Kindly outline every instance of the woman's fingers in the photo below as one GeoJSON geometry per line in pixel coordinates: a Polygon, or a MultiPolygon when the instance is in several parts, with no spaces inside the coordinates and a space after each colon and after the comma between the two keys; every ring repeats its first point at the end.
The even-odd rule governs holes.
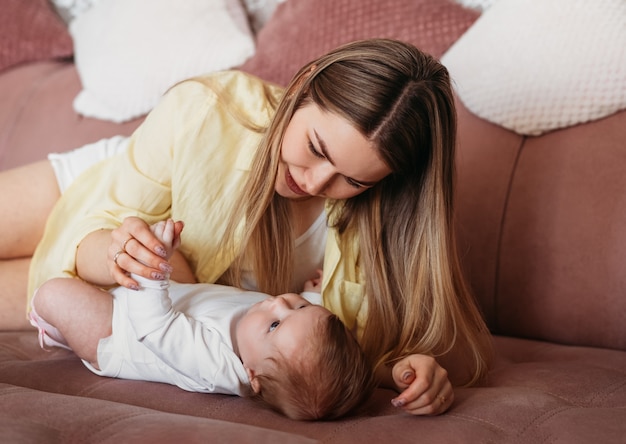
{"type": "Polygon", "coordinates": [[[128,275],[132,273],[154,280],[164,280],[167,273],[172,273],[172,268],[165,258],[167,253],[164,247],[152,232],[147,223],[137,217],[129,217],[124,220],[121,226],[112,231],[112,242],[109,248],[110,270],[112,276],[116,282],[128,288],[134,289],[138,288],[137,282],[128,275]]]}
{"type": "Polygon", "coordinates": [[[435,384],[432,385],[420,395],[414,398],[410,396],[406,399],[414,399],[402,406],[403,410],[414,415],[437,415],[445,412],[452,404],[454,400],[454,392],[451,383],[447,382],[442,386],[435,384]]]}
{"type": "Polygon", "coordinates": [[[142,245],[135,242],[129,242],[126,251],[119,251],[114,254],[118,256],[114,262],[114,264],[121,272],[127,274],[132,273],[154,280],[161,280],[165,279],[165,275],[172,272],[172,267],[166,260],[152,253],[142,245]]]}
{"type": "Polygon", "coordinates": [[[396,363],[392,370],[392,376],[397,387],[402,392],[391,401],[393,405],[415,415],[435,415],[445,412],[451,405],[454,399],[454,392],[446,370],[438,364],[434,357],[418,354],[407,356],[396,363]]]}
{"type": "Polygon", "coordinates": [[[147,223],[141,219],[136,217],[129,217],[123,220],[123,224],[112,232],[113,243],[118,245],[122,251],[124,246],[128,247],[133,239],[143,246],[151,253],[162,257],[166,257],[167,253],[166,249],[153,233],[147,223]]]}

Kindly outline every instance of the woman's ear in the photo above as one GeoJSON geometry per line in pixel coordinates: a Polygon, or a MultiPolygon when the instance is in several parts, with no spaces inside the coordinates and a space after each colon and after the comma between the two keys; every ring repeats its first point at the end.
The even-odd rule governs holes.
{"type": "Polygon", "coordinates": [[[254,370],[251,369],[247,367],[244,367],[249,379],[252,390],[257,394],[259,394],[261,390],[260,382],[258,378],[256,378],[254,370]]]}

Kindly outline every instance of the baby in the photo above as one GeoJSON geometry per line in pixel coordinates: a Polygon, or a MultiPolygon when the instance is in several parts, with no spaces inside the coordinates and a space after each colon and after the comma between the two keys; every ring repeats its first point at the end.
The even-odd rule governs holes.
{"type": "MultiPolygon", "coordinates": [[[[119,286],[108,293],[77,279],[65,278],[52,279],[40,287],[32,303],[31,323],[39,329],[41,347],[58,346],[72,349],[94,373],[104,376],[169,383],[190,391],[256,396],[274,409],[291,418],[301,420],[334,419],[351,412],[368,398],[375,386],[372,371],[353,335],[338,318],[322,306],[313,304],[299,294],[268,295],[214,284],[180,284],[169,280],[157,281],[133,275],[142,287],[137,292],[119,286]]],[[[152,230],[171,254],[180,241],[174,238],[174,221],[168,220],[153,225],[152,230]]],[[[305,291],[319,291],[319,279],[306,282],[305,291]]]]}

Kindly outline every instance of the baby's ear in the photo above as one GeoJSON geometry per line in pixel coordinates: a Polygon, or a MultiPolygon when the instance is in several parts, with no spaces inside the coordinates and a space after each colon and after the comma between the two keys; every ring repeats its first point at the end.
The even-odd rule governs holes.
{"type": "Polygon", "coordinates": [[[255,371],[247,367],[244,367],[248,376],[252,390],[257,394],[260,393],[261,389],[260,383],[259,379],[255,377],[255,371]]]}

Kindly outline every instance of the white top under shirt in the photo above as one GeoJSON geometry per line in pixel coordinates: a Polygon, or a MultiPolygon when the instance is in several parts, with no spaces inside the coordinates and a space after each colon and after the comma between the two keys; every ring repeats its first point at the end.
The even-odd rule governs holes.
{"type": "MultiPolygon", "coordinates": [[[[294,259],[294,275],[292,281],[292,287],[294,292],[302,292],[304,282],[316,276],[316,269],[323,269],[324,256],[328,231],[326,221],[326,213],[323,211],[308,229],[300,236],[295,240],[294,259]]],[[[242,288],[253,291],[257,290],[256,280],[251,269],[245,266],[242,275],[242,288]]]]}

